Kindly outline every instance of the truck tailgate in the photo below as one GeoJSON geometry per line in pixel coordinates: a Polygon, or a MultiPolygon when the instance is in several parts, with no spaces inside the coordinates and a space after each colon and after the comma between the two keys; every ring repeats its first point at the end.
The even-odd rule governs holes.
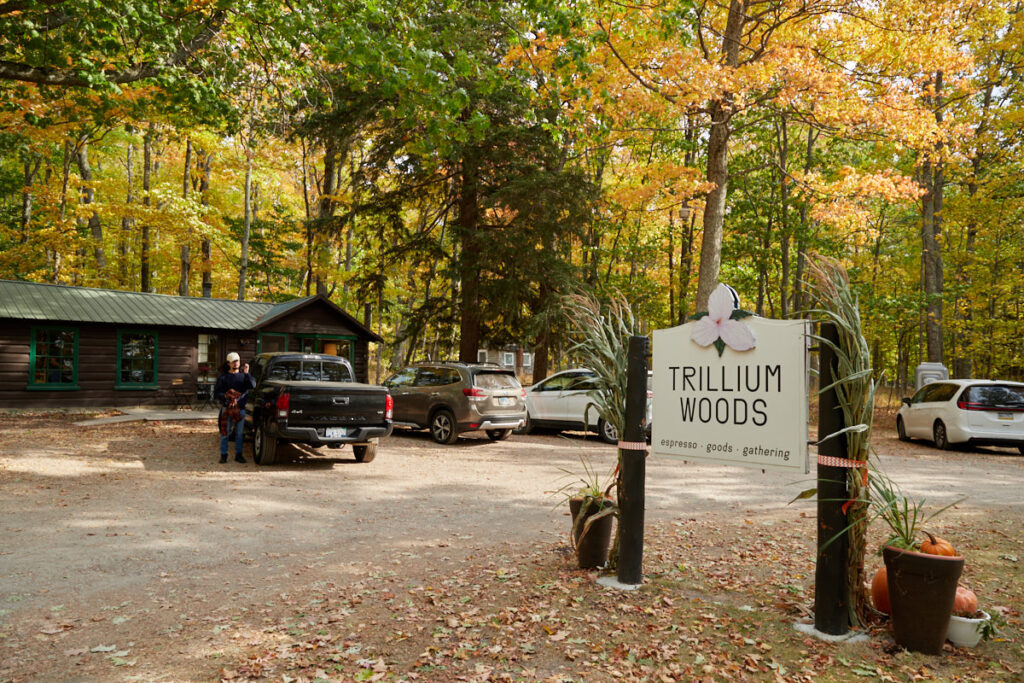
{"type": "Polygon", "coordinates": [[[386,391],[377,386],[348,383],[331,384],[320,382],[289,382],[290,404],[288,424],[293,427],[312,427],[378,425],[384,423],[386,391]]]}

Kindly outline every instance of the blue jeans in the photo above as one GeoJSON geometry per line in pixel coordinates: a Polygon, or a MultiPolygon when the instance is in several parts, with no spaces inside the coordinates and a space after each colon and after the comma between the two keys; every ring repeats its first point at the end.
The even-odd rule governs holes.
{"type": "Polygon", "coordinates": [[[228,444],[234,434],[235,448],[235,456],[242,455],[244,438],[244,426],[245,408],[240,410],[240,417],[238,421],[233,421],[229,419],[227,425],[227,433],[220,436],[220,452],[221,456],[226,456],[228,451],[228,444]]]}

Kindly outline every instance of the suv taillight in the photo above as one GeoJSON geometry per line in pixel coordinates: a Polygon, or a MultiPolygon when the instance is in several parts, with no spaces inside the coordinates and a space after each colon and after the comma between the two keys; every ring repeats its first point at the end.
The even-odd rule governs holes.
{"type": "Polygon", "coordinates": [[[278,418],[287,418],[290,405],[290,393],[283,393],[278,398],[276,402],[277,414],[278,418]]]}
{"type": "Polygon", "coordinates": [[[393,415],[394,401],[392,396],[388,394],[385,401],[385,419],[389,420],[393,420],[393,415]]]}
{"type": "Polygon", "coordinates": [[[464,395],[472,399],[481,399],[486,398],[487,394],[484,390],[478,387],[473,387],[469,388],[463,388],[462,391],[464,395]]]}

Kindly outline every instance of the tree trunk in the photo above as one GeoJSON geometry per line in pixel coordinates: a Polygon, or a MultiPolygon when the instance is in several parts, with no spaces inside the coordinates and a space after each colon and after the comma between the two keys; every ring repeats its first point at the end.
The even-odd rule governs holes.
{"type": "Polygon", "coordinates": [[[477,233],[479,225],[478,170],[476,158],[472,152],[468,152],[462,162],[462,174],[460,187],[458,224],[460,232],[460,261],[459,266],[461,289],[460,344],[459,359],[465,362],[475,362],[480,340],[480,328],[481,324],[479,291],[480,279],[480,250],[477,233]]]}
{"type": "Polygon", "coordinates": [[[317,229],[311,233],[311,252],[314,256],[316,273],[315,278],[317,294],[327,295],[327,290],[325,276],[326,266],[328,259],[326,234],[328,221],[334,215],[336,204],[334,196],[337,190],[337,157],[336,143],[333,137],[329,137],[325,143],[324,162],[324,172],[319,200],[317,229]]]}
{"type": "MultiPolygon", "coordinates": [[[[188,296],[191,262],[190,248],[191,228],[188,228],[184,240],[180,248],[180,269],[178,293],[181,296],[188,296]]],[[[191,185],[192,144],[191,139],[187,140],[183,179],[183,199],[188,199],[191,185]]]]}
{"type": "Polygon", "coordinates": [[[38,175],[42,161],[42,156],[38,154],[34,156],[34,164],[30,161],[24,162],[24,178],[22,200],[22,209],[21,214],[19,243],[24,244],[28,242],[32,212],[33,196],[31,189],[38,175]]]}
{"type": "Polygon", "coordinates": [[[133,185],[134,181],[134,163],[135,147],[134,143],[129,142],[126,153],[126,180],[127,188],[125,202],[126,206],[125,213],[122,219],[122,228],[119,240],[119,273],[122,287],[128,288],[130,283],[129,254],[130,250],[129,246],[134,226],[134,219],[131,215],[132,205],[135,201],[133,185]]]}
{"type": "MultiPolygon", "coordinates": [[[[206,298],[212,298],[212,244],[209,234],[209,228],[207,224],[201,243],[202,264],[201,268],[202,296],[206,298]]],[[[212,159],[212,155],[199,148],[198,152],[201,174],[199,181],[200,201],[204,207],[209,206],[209,193],[212,159]]]]}
{"type": "Polygon", "coordinates": [[[247,150],[245,179],[244,184],[244,209],[243,232],[242,236],[237,297],[239,301],[245,301],[249,242],[252,219],[252,204],[251,200],[252,182],[251,178],[252,168],[251,156],[247,150]]]}
{"type": "Polygon", "coordinates": [[[668,320],[673,321],[676,319],[675,310],[675,281],[674,244],[674,232],[675,228],[674,221],[674,209],[669,209],[668,214],[668,283],[670,315],[668,320]]]}
{"type": "MultiPolygon", "coordinates": [[[[973,323],[973,315],[970,298],[965,296],[963,305],[956,309],[956,354],[953,359],[953,377],[966,379],[973,377],[973,349],[970,341],[971,337],[969,333],[973,323]]],[[[975,247],[978,231],[978,222],[976,214],[972,212],[967,222],[967,233],[963,257],[957,267],[955,277],[957,282],[969,284],[971,279],[971,268],[974,258],[975,247]]],[[[972,173],[967,186],[968,196],[972,201],[976,196],[982,180],[984,158],[981,151],[977,151],[971,158],[972,173]]],[[[987,130],[987,116],[992,106],[994,86],[990,84],[984,92],[981,121],[976,128],[975,139],[979,139],[987,130]]]]}
{"type": "MultiPolygon", "coordinates": [[[[799,223],[797,227],[797,261],[793,289],[793,309],[799,312],[807,310],[808,304],[805,300],[803,285],[804,274],[806,266],[806,257],[807,243],[810,232],[808,206],[807,200],[800,202],[799,217],[799,223]]],[[[808,174],[813,165],[813,153],[817,135],[813,127],[809,125],[808,128],[803,171],[808,174]]]]}
{"type": "MultiPolygon", "coordinates": [[[[707,310],[708,298],[717,285],[720,271],[725,207],[727,194],[728,170],[728,159],[731,117],[734,112],[734,98],[732,93],[727,92],[719,99],[711,103],[711,125],[707,147],[708,153],[706,178],[713,186],[707,197],[703,219],[704,234],[701,248],[696,307],[699,312],[707,310]]],[[[730,0],[730,7],[722,47],[725,67],[735,68],[739,62],[740,43],[746,19],[745,10],[746,0],[730,0]]]]}
{"type": "Polygon", "coordinates": [[[779,228],[781,271],[780,296],[780,317],[786,320],[789,316],[790,243],[791,238],[789,229],[788,216],[789,190],[788,165],[788,129],[786,117],[782,115],[778,136],[780,185],[780,224],[779,228]]]}
{"type": "MultiPolygon", "coordinates": [[[[88,146],[89,140],[86,135],[80,139],[76,155],[76,160],[83,185],[80,196],[80,205],[91,205],[94,200],[93,175],[88,156],[88,146]]],[[[93,210],[88,219],[87,224],[94,243],[93,251],[97,269],[101,271],[108,267],[103,242],[103,228],[98,214],[93,210]]]]}
{"type": "MultiPolygon", "coordinates": [[[[153,141],[155,134],[155,124],[150,123],[143,140],[143,205],[148,209],[151,204],[150,192],[151,188],[151,177],[153,166],[153,141]]],[[[150,263],[150,231],[148,211],[141,227],[140,263],[140,291],[149,292],[153,291],[151,282],[150,263]]]]}
{"type": "MultiPolygon", "coordinates": [[[[943,267],[940,243],[943,191],[943,167],[940,142],[934,153],[927,153],[921,172],[922,184],[926,191],[922,199],[922,250],[923,286],[926,299],[926,317],[925,322],[928,362],[943,362],[943,267]]],[[[934,103],[936,120],[941,124],[943,118],[941,107],[942,72],[937,72],[935,80],[935,94],[934,103]]]]}

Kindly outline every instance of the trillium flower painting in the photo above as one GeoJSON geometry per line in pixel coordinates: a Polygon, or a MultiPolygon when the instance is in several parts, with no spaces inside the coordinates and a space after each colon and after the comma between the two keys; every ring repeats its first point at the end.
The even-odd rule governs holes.
{"type": "Polygon", "coordinates": [[[732,289],[724,284],[719,284],[709,297],[707,313],[699,313],[691,331],[691,339],[699,345],[705,347],[714,345],[720,357],[727,346],[736,351],[746,351],[755,347],[756,340],[751,328],[741,320],[753,314],[739,309],[732,289]]]}

